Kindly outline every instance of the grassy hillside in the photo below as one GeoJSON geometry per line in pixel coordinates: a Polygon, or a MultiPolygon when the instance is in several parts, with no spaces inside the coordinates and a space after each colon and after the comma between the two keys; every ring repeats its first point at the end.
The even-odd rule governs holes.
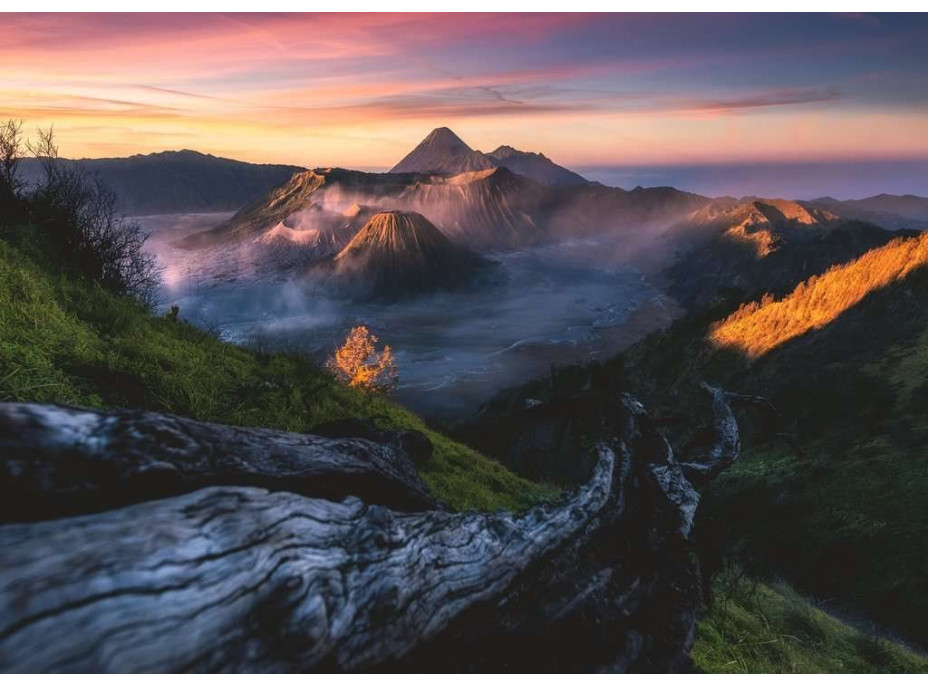
{"type": "MultiPolygon", "coordinates": [[[[794,305],[807,295],[811,304],[845,303],[847,307],[791,338],[780,335],[790,327],[779,304],[768,300],[735,319],[748,345],[720,348],[707,338],[738,304],[722,305],[686,319],[630,350],[622,359],[623,383],[657,412],[671,414],[697,405],[696,380],[705,379],[733,391],[767,396],[781,413],[781,422],[756,409],[739,409],[746,441],[742,460],[711,484],[704,496],[701,514],[726,522],[730,553],[758,575],[785,575],[802,591],[833,599],[833,604],[898,631],[919,645],[928,645],[928,625],[923,621],[928,609],[928,548],[920,543],[928,537],[928,420],[923,409],[928,398],[928,269],[919,267],[924,237],[914,243],[897,243],[886,247],[880,261],[894,264],[907,253],[913,262],[892,273],[900,274],[861,294],[850,270],[840,278],[823,277],[792,296],[794,305]],[[751,341],[775,339],[778,345],[756,347],[751,341]],[[793,438],[798,451],[782,438],[783,433],[793,438]]],[[[871,281],[879,272],[867,268],[860,275],[871,281]]],[[[676,437],[683,441],[699,417],[676,437]]],[[[788,314],[809,310],[799,306],[788,314]]]]}
{"type": "Polygon", "coordinates": [[[892,283],[903,279],[913,271],[928,264],[928,233],[913,237],[897,239],[882,247],[870,251],[858,259],[833,267],[823,274],[814,276],[800,284],[788,296],[776,301],[770,294],[761,300],[743,305],[734,313],[711,328],[709,338],[715,345],[733,348],[752,358],[760,357],[786,341],[827,325],[847,310],[861,302],[867,295],[892,283]]]}
{"type": "Polygon", "coordinates": [[[0,401],[58,402],[91,407],[134,407],[166,412],[208,421],[302,431],[339,418],[368,417],[382,428],[422,430],[434,445],[434,457],[420,472],[433,493],[457,509],[523,508],[554,494],[554,489],[528,482],[471,449],[427,428],[419,418],[388,399],[370,399],[338,384],[308,360],[295,354],[267,354],[227,344],[186,324],[154,316],[135,303],[66,276],[35,245],[27,228],[0,230],[0,401]]]}
{"type": "Polygon", "coordinates": [[[735,573],[718,579],[715,584],[716,602],[698,626],[695,644],[691,656],[697,671],[713,673],[928,673],[928,659],[886,640],[863,633],[835,619],[808,602],[782,583],[768,584],[752,582],[735,573]]]}

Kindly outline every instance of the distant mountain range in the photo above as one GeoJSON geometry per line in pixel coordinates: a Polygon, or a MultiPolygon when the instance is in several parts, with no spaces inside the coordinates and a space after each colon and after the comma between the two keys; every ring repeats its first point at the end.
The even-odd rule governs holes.
{"type": "Polygon", "coordinates": [[[928,198],[912,195],[899,195],[882,194],[863,199],[840,201],[830,197],[818,198],[805,204],[813,207],[825,209],[844,217],[872,222],[891,230],[906,228],[924,230],[928,229],[928,198]]]}
{"type": "MultiPolygon", "coordinates": [[[[336,168],[325,168],[301,172],[219,225],[207,231],[188,236],[177,245],[186,249],[198,249],[244,240],[271,241],[270,230],[276,239],[297,239],[308,246],[345,244],[370,214],[393,210],[420,214],[452,240],[474,250],[508,250],[571,238],[610,234],[620,251],[640,248],[646,241],[641,240],[710,202],[708,198],[668,188],[637,188],[631,191],[587,183],[545,185],[506,166],[486,163],[491,157],[475,153],[449,129],[435,129],[391,173],[369,173],[336,168]],[[289,229],[312,229],[327,236],[326,241],[282,230],[279,225],[289,229]],[[345,212],[351,207],[364,208],[360,217],[345,220],[345,212]],[[432,171],[402,171],[413,168],[432,171]]],[[[559,168],[543,156],[501,148],[498,152],[518,166],[526,163],[555,174],[559,168]]],[[[314,250],[311,257],[325,257],[314,250]]]]}
{"type": "MultiPolygon", "coordinates": [[[[271,189],[284,183],[295,173],[305,170],[298,166],[247,163],[186,150],[182,150],[119,158],[81,159],[63,161],[99,178],[117,194],[121,211],[134,215],[226,211],[233,211],[264,196],[271,189]]],[[[28,184],[38,179],[41,171],[38,161],[34,159],[23,160],[20,170],[28,184]]]]}
{"type": "Polygon", "coordinates": [[[480,250],[516,249],[564,239],[609,234],[618,246],[640,247],[641,239],[709,202],[707,198],[671,189],[638,189],[631,191],[595,186],[546,187],[502,167],[447,176],[434,174],[375,174],[338,169],[319,169],[298,174],[288,182],[211,230],[189,236],[178,244],[181,248],[196,249],[249,239],[257,239],[282,222],[286,225],[331,231],[330,218],[355,205],[375,211],[401,210],[421,213],[450,238],[470,248],[480,250]]]}
{"type": "MultiPolygon", "coordinates": [[[[337,187],[354,192],[370,209],[405,209],[422,213],[448,235],[478,248],[516,247],[566,236],[586,235],[619,229],[630,234],[666,221],[664,227],[683,219],[686,214],[709,204],[711,199],[668,187],[620,189],[589,182],[580,175],[557,164],[541,153],[523,152],[505,144],[486,154],[472,149],[451,130],[443,127],[434,130],[388,173],[375,174],[328,168],[309,172],[300,166],[248,163],[185,150],[117,158],[64,160],[99,178],[117,192],[121,211],[131,215],[239,211],[235,218],[216,232],[189,241],[188,248],[255,234],[273,227],[318,201],[318,190],[337,187]]],[[[884,194],[857,200],[839,200],[829,197],[798,203],[811,212],[826,211],[843,218],[870,222],[887,229],[928,229],[928,197],[884,194]]],[[[26,159],[20,167],[25,181],[34,182],[41,172],[37,160],[26,159]]],[[[337,221],[321,205],[315,218],[337,221]]],[[[718,198],[716,203],[746,203],[752,199],[718,198]]],[[[355,203],[339,203],[333,214],[338,215],[355,203]]]]}

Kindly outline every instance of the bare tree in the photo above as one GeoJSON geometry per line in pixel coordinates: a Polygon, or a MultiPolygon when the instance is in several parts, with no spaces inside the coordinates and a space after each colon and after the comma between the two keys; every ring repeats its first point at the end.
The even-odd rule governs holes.
{"type": "Polygon", "coordinates": [[[78,271],[105,289],[120,295],[131,295],[149,304],[161,277],[155,257],[143,249],[149,235],[137,224],[118,215],[116,194],[99,179],[89,177],[76,167],[67,164],[59,157],[53,129],[38,130],[37,141],[27,143],[28,151],[38,159],[42,167],[42,178],[30,198],[30,205],[43,230],[51,236],[55,245],[78,271]]]}
{"type": "Polygon", "coordinates": [[[22,122],[11,119],[0,125],[0,202],[5,207],[17,202],[22,185],[22,180],[17,176],[18,167],[24,153],[24,145],[21,134],[22,122]]]}

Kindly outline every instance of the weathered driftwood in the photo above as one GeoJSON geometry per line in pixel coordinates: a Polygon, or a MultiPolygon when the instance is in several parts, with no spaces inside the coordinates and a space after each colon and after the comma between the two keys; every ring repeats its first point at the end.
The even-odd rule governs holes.
{"type": "Polygon", "coordinates": [[[416,473],[414,459],[430,449],[427,438],[413,433],[374,432],[381,442],[352,438],[331,438],[254,428],[233,427],[194,421],[174,416],[134,410],[103,412],[52,405],[0,403],[0,521],[23,521],[99,511],[186,492],[212,485],[254,486],[328,498],[350,495],[400,510],[434,509],[437,505],[416,473]]]}
{"type": "MultiPolygon", "coordinates": [[[[0,669],[7,671],[362,670],[666,670],[684,666],[699,602],[699,573],[687,542],[699,496],[641,405],[626,395],[612,407],[616,438],[598,447],[599,458],[591,480],[560,503],[521,514],[398,513],[351,497],[339,502],[253,488],[219,487],[84,517],[0,526],[0,669]]],[[[725,433],[705,458],[729,463],[737,457],[737,434],[725,433]]],[[[715,412],[727,412],[723,396],[714,396],[715,412]]]]}
{"type": "Polygon", "coordinates": [[[713,479],[732,464],[740,455],[740,436],[737,423],[728,403],[728,394],[723,390],[704,383],[700,386],[710,395],[713,409],[712,440],[709,449],[704,453],[688,459],[683,464],[683,469],[688,479],[700,485],[713,479]]]}

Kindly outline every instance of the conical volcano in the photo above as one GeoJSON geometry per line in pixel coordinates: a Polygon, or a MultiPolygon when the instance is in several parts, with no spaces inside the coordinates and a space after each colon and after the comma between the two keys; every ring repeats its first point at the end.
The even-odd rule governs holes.
{"type": "Polygon", "coordinates": [[[374,215],[343,250],[333,260],[334,276],[338,286],[349,291],[351,295],[368,299],[392,300],[410,293],[419,293],[456,287],[467,283],[479,268],[488,264],[486,260],[451,241],[425,217],[415,212],[388,211],[374,215]]]}
{"type": "Polygon", "coordinates": [[[391,173],[427,173],[456,174],[469,171],[478,171],[492,168],[498,165],[478,151],[472,149],[452,131],[444,126],[433,130],[425,139],[391,170],[391,173]]]}

